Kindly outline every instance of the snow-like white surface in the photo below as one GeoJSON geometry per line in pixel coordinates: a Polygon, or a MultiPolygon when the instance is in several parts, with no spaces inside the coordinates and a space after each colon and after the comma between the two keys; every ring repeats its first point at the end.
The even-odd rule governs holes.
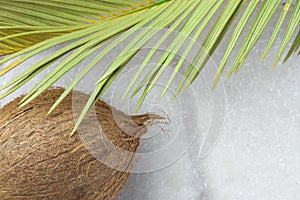
{"type": "MultiPolygon", "coordinates": [[[[192,88],[176,100],[170,103],[167,97],[159,99],[159,92],[162,88],[158,86],[144,104],[140,111],[154,111],[159,112],[163,110],[170,116],[172,123],[168,126],[164,126],[165,134],[157,133],[159,128],[153,127],[147,135],[143,137],[136,161],[135,170],[118,200],[174,200],[197,200],[201,199],[212,200],[248,200],[252,199],[267,200],[289,200],[300,199],[300,75],[300,57],[294,56],[286,63],[278,66],[276,70],[272,72],[271,67],[280,42],[276,43],[270,54],[263,63],[259,63],[259,59],[276,23],[276,18],[253,51],[238,75],[224,81],[224,89],[220,83],[219,88],[215,93],[210,93],[205,75],[194,83],[192,88]],[[211,153],[201,160],[198,153],[203,145],[205,134],[209,133],[210,127],[217,127],[221,134],[217,144],[211,153]],[[158,149],[162,150],[157,156],[153,156],[151,161],[142,155],[146,155],[158,149]],[[168,144],[173,144],[178,150],[167,151],[168,144]],[[211,121],[213,113],[219,115],[220,119],[211,121]],[[222,119],[223,113],[222,107],[226,110],[224,118],[225,122],[224,127],[222,119]],[[223,88],[226,93],[226,101],[224,97],[223,88]],[[213,100],[219,97],[220,102],[213,100]],[[199,109],[193,109],[196,105],[199,109]]],[[[115,85],[105,94],[104,99],[116,107],[128,112],[132,110],[137,99],[127,100],[123,104],[119,103],[119,92],[126,88],[126,77],[119,81],[125,81],[115,85]]],[[[1,101],[1,106],[13,99],[21,93],[30,89],[41,78],[37,78],[18,92],[1,101]]],[[[99,77],[99,71],[89,76],[88,80],[89,84],[81,84],[78,89],[91,92],[93,80],[99,77]]],[[[74,78],[79,69],[76,69],[55,84],[64,86],[74,78]]],[[[220,46],[213,58],[217,64],[224,52],[224,46],[220,46]]],[[[48,51],[24,64],[24,69],[54,50],[48,51]]],[[[17,71],[0,78],[0,86],[7,82],[17,71]]],[[[79,68],[85,67],[86,63],[82,63],[79,68]]],[[[48,69],[44,74],[50,73],[48,69]]]]}
{"type": "MultiPolygon", "coordinates": [[[[203,167],[202,169],[208,183],[207,194],[208,192],[208,199],[267,199],[287,199],[291,200],[300,198],[299,194],[300,188],[300,95],[300,79],[298,75],[300,63],[299,57],[294,56],[289,62],[279,67],[275,72],[270,71],[270,67],[271,61],[267,61],[263,64],[259,64],[255,62],[248,61],[245,67],[238,76],[225,82],[228,105],[226,111],[226,122],[223,133],[218,144],[207,158],[203,160],[203,167]]],[[[261,53],[261,50],[257,50],[257,55],[261,53]]]]}

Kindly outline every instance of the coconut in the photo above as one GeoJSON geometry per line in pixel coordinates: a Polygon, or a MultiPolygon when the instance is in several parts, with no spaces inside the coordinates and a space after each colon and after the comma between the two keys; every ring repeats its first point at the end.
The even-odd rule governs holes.
{"type": "MultiPolygon", "coordinates": [[[[16,99],[0,109],[0,199],[13,199],[32,200],[39,199],[68,199],[72,200],[85,199],[89,200],[116,199],[127,180],[133,163],[134,153],[138,148],[140,136],[146,132],[148,127],[163,117],[148,113],[143,115],[129,116],[113,108],[106,103],[100,100],[96,102],[94,115],[89,113],[80,129],[80,135],[76,133],[70,138],[70,134],[74,126],[74,100],[71,93],[64,100],[48,117],[47,112],[64,90],[60,88],[54,88],[46,91],[32,102],[22,108],[18,108],[22,96],[16,99]],[[98,125],[95,127],[95,118],[98,125]],[[107,148],[111,146],[116,148],[107,148]]],[[[75,101],[84,101],[88,96],[77,91],[75,101]]]]}

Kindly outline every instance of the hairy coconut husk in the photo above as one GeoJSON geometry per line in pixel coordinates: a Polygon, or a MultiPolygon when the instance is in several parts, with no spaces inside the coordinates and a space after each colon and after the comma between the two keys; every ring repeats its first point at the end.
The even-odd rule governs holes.
{"type": "MultiPolygon", "coordinates": [[[[89,113],[80,129],[83,130],[84,139],[77,134],[70,138],[70,134],[74,126],[74,120],[72,108],[72,95],[68,95],[64,101],[47,117],[47,113],[51,106],[64,90],[60,88],[54,88],[46,91],[31,103],[18,109],[19,103],[22,97],[18,98],[0,109],[0,199],[13,199],[32,200],[49,199],[53,200],[66,199],[74,200],[82,199],[95,200],[114,199],[118,196],[127,180],[133,162],[133,158],[139,144],[139,137],[146,132],[148,126],[152,124],[155,119],[163,119],[157,115],[149,114],[134,116],[129,116],[113,108],[101,100],[96,103],[94,117],[89,113]],[[101,162],[97,158],[112,162],[113,168],[101,162]],[[123,154],[109,148],[104,148],[108,145],[116,146],[123,154]],[[99,134],[99,127],[95,127],[95,118],[102,128],[99,134]]],[[[75,101],[83,101],[88,96],[77,92],[75,101]]]]}

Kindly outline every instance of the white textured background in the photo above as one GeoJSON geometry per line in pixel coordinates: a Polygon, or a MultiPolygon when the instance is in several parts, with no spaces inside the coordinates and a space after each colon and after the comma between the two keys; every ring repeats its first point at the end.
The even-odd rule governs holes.
{"type": "MultiPolygon", "coordinates": [[[[264,200],[291,200],[300,199],[300,75],[300,58],[294,55],[290,60],[283,65],[279,65],[274,72],[270,69],[280,44],[278,40],[267,59],[263,63],[259,63],[259,59],[262,54],[275,25],[277,20],[275,18],[255,48],[238,75],[224,81],[224,85],[226,93],[226,112],[224,129],[218,143],[209,156],[202,160],[197,157],[198,147],[196,142],[179,160],[169,166],[151,173],[132,174],[119,200],[174,200],[199,200],[203,199],[212,200],[251,200],[255,199],[264,200]]],[[[28,90],[33,84],[24,87],[20,92],[0,102],[1,106],[21,93],[28,90]]],[[[224,51],[223,43],[212,59],[218,63],[224,51]]],[[[75,76],[71,73],[56,85],[64,85],[75,76]]],[[[10,80],[13,74],[1,78],[0,85],[10,80]]],[[[202,98],[200,104],[208,105],[209,98],[202,98]]],[[[49,51],[33,59],[35,61],[50,53],[49,51]]],[[[146,148],[148,143],[144,142],[140,148],[146,148]]],[[[31,66],[30,62],[24,64],[24,68],[31,66]]],[[[108,100],[112,97],[107,94],[104,99],[108,100]]],[[[168,109],[168,114],[172,115],[172,109],[168,109]]],[[[158,139],[148,142],[156,144],[158,139]]],[[[165,136],[160,137],[164,140],[169,139],[165,136]]],[[[282,39],[284,31],[279,35],[282,39]]],[[[38,78],[33,81],[38,83],[38,78]]]]}

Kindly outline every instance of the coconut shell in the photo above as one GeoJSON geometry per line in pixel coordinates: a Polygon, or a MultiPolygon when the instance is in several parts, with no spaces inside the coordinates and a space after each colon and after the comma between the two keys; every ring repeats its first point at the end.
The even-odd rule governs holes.
{"type": "MultiPolygon", "coordinates": [[[[94,114],[88,114],[80,129],[80,135],[76,133],[70,138],[70,134],[74,126],[73,108],[74,110],[74,100],[71,93],[64,100],[48,117],[47,112],[64,90],[60,88],[54,88],[46,91],[31,103],[21,108],[18,108],[21,96],[0,109],[0,199],[42,200],[40,199],[73,200],[83,199],[90,200],[101,200],[116,199],[126,182],[133,163],[134,154],[139,144],[139,138],[156,119],[163,119],[158,116],[150,114],[131,116],[125,114],[113,108],[103,101],[97,101],[94,114]],[[122,153],[118,153],[112,148],[106,148],[108,145],[115,147],[122,153]],[[106,161],[111,162],[108,166],[106,161]],[[99,133],[99,124],[101,128],[99,133]]],[[[84,101],[88,96],[77,92],[75,101],[84,101]]]]}

